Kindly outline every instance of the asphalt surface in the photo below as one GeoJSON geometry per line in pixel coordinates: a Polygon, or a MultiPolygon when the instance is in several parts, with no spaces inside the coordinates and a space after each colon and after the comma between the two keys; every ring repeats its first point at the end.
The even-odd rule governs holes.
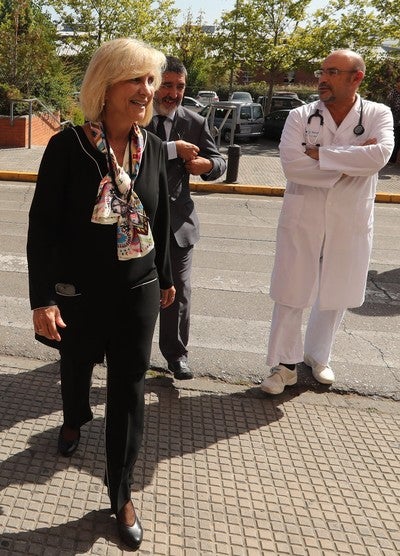
{"type": "MultiPolygon", "coordinates": [[[[383,203],[376,203],[375,236],[365,304],[357,310],[348,311],[338,334],[331,362],[338,379],[332,387],[324,387],[313,380],[309,369],[301,364],[298,383],[275,398],[263,394],[257,386],[265,375],[265,344],[272,307],[267,293],[274,252],[274,237],[284,184],[275,144],[243,145],[236,194],[221,179],[214,191],[200,188],[193,193],[201,222],[202,238],[195,250],[190,361],[196,379],[180,383],[167,374],[155,340],[151,366],[146,382],[146,425],[142,451],[134,473],[133,498],[144,528],[144,542],[137,554],[157,556],[297,556],[398,556],[400,552],[400,363],[399,356],[400,288],[399,207],[396,195],[400,192],[398,167],[389,167],[381,172],[379,190],[385,186],[383,203]]],[[[104,468],[103,446],[105,395],[105,367],[96,366],[91,397],[95,418],[83,428],[79,450],[68,460],[56,454],[57,433],[62,422],[57,353],[40,347],[33,339],[27,288],[25,249],[28,210],[35,186],[33,176],[26,182],[27,174],[37,172],[43,149],[0,149],[0,171],[12,172],[13,182],[8,173],[0,185],[0,556],[19,555],[71,556],[77,554],[118,555],[130,552],[119,542],[103,484],[104,468]]]]}

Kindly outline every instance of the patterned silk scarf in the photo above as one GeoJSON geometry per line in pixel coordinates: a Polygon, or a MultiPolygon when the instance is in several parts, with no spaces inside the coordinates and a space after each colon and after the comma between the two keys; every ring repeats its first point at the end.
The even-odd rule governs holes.
{"type": "Polygon", "coordinates": [[[102,122],[90,122],[91,131],[96,145],[99,151],[106,155],[108,167],[108,174],[101,180],[91,220],[92,223],[111,225],[117,223],[117,251],[119,260],[127,260],[144,256],[153,249],[154,243],[149,223],[142,204],[134,189],[134,183],[139,171],[143,149],[143,136],[138,126],[134,125],[131,130],[128,144],[129,152],[129,157],[126,165],[126,156],[124,156],[125,167],[120,167],[106,137],[102,122]]]}

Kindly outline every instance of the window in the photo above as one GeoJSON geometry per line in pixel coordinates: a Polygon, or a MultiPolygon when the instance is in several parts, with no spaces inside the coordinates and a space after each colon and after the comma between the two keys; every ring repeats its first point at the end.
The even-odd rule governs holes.
{"type": "Polygon", "coordinates": [[[263,112],[261,106],[255,106],[254,109],[254,119],[263,118],[263,112]]]}
{"type": "Polygon", "coordinates": [[[244,106],[243,108],[242,106],[240,113],[240,117],[241,119],[250,120],[251,118],[251,107],[249,106],[244,106]]]}

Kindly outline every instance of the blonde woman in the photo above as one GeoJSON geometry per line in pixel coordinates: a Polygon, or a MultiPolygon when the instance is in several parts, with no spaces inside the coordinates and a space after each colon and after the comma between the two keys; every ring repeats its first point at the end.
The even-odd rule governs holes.
{"type": "Polygon", "coordinates": [[[116,516],[120,538],[132,548],[137,550],[143,539],[142,527],[131,500],[131,477],[142,439],[144,408],[144,379],[149,363],[153,333],[159,309],[167,307],[174,301],[175,289],[172,283],[169,253],[169,213],[166,172],[161,140],[141,128],[151,120],[153,95],[160,82],[165,59],[162,53],[139,41],[126,38],[106,42],[95,52],[86,71],[80,94],[80,101],[87,123],[64,130],[50,140],[42,160],[30,213],[27,252],[28,256],[30,295],[36,339],[60,349],[61,389],[64,421],[59,434],[58,448],[61,455],[70,457],[78,447],[81,427],[93,418],[88,400],[93,365],[107,359],[107,395],[105,425],[106,479],[112,511],[116,516]]]}

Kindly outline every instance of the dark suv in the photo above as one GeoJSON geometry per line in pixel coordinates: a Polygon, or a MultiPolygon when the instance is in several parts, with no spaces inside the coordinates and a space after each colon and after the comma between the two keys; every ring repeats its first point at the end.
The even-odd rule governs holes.
{"type": "MultiPolygon", "coordinates": [[[[293,96],[277,95],[273,95],[271,105],[270,112],[273,112],[277,110],[287,109],[291,109],[306,104],[305,102],[300,99],[293,96]]],[[[261,104],[265,110],[267,102],[267,96],[258,96],[257,102],[261,104]]]]}

